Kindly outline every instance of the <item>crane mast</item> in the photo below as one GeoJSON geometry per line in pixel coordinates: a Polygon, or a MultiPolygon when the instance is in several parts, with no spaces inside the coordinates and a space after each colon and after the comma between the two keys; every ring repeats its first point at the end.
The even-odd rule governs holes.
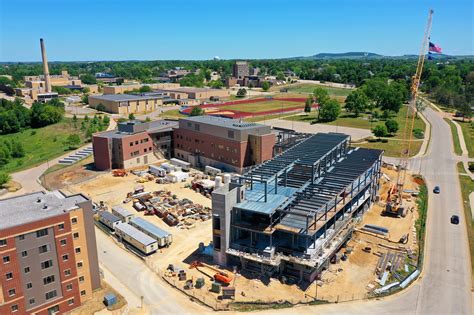
{"type": "Polygon", "coordinates": [[[418,59],[416,71],[415,75],[412,77],[411,90],[411,97],[406,114],[405,121],[403,139],[404,139],[400,156],[400,162],[398,170],[397,185],[399,207],[402,205],[402,195],[405,183],[408,164],[408,159],[410,155],[411,144],[413,139],[413,130],[415,118],[417,95],[425,59],[429,44],[432,22],[432,18],[434,11],[430,10],[426,27],[418,59]]]}

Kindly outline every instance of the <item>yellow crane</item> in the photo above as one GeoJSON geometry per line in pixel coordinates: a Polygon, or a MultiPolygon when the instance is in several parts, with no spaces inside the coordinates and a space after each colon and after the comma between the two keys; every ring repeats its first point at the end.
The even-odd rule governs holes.
{"type": "MultiPolygon", "coordinates": [[[[397,182],[397,193],[398,208],[402,208],[402,195],[405,184],[408,161],[410,154],[411,145],[413,138],[413,130],[416,111],[416,103],[418,94],[418,90],[423,69],[424,63],[429,46],[430,37],[432,22],[434,11],[430,10],[426,27],[417,64],[416,73],[412,78],[411,89],[411,97],[406,114],[403,134],[402,149],[400,155],[400,161],[398,169],[397,182]]],[[[386,205],[390,207],[391,212],[397,212],[394,206],[391,202],[386,205]]]]}

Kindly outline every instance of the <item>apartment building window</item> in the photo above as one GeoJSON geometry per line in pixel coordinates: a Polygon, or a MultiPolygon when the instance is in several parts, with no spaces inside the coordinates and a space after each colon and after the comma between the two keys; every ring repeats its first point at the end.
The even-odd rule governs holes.
{"type": "Polygon", "coordinates": [[[55,306],[48,308],[48,314],[53,315],[58,314],[60,310],[59,305],[55,305],[55,306]]]}
{"type": "Polygon", "coordinates": [[[16,305],[12,305],[11,308],[11,312],[17,312],[19,308],[18,309],[18,305],[14,304],[16,305]]]}
{"type": "Polygon", "coordinates": [[[6,264],[10,262],[10,256],[4,256],[3,259],[3,263],[6,264]]]}
{"type": "Polygon", "coordinates": [[[31,289],[32,287],[32,283],[30,282],[29,281],[26,285],[27,289],[31,289]]]}
{"type": "Polygon", "coordinates": [[[13,273],[9,272],[10,273],[6,273],[5,278],[6,276],[6,280],[10,280],[13,279],[13,273]]]}
{"type": "Polygon", "coordinates": [[[39,250],[39,252],[40,254],[45,253],[49,251],[49,245],[43,245],[38,248],[39,250]]]}
{"type": "Polygon", "coordinates": [[[73,285],[71,284],[67,284],[66,286],[66,290],[69,291],[71,291],[73,287],[73,285]]]}
{"type": "Polygon", "coordinates": [[[41,269],[43,270],[49,268],[53,266],[53,264],[52,260],[46,260],[48,261],[41,262],[41,269]]]}
{"type": "Polygon", "coordinates": [[[146,137],[144,140],[143,138],[143,143],[145,143],[149,141],[148,137],[147,139],[146,137]]]}
{"type": "Polygon", "coordinates": [[[8,293],[11,298],[13,296],[16,295],[16,290],[15,289],[11,289],[7,291],[9,292],[8,293]]]}
{"type": "Polygon", "coordinates": [[[67,244],[67,240],[65,239],[61,239],[60,241],[60,245],[63,246],[65,246],[67,244]]]}
{"type": "Polygon", "coordinates": [[[24,240],[25,236],[22,234],[23,235],[19,235],[18,238],[20,240],[24,240]]]}
{"type": "Polygon", "coordinates": [[[131,157],[135,157],[135,156],[139,155],[139,150],[135,151],[131,153],[131,157]]]}
{"type": "Polygon", "coordinates": [[[133,142],[130,142],[130,146],[133,146],[133,142]]]}
{"type": "Polygon", "coordinates": [[[149,150],[146,148],[144,148],[144,152],[147,152],[149,150]]]}
{"type": "Polygon", "coordinates": [[[79,278],[79,282],[81,283],[84,282],[84,278],[85,280],[84,276],[80,276],[79,278]]]}
{"type": "Polygon", "coordinates": [[[71,274],[71,270],[70,269],[66,269],[64,272],[65,276],[70,276],[71,274]]]}
{"type": "Polygon", "coordinates": [[[81,261],[82,262],[78,262],[77,265],[78,268],[82,268],[83,266],[83,262],[81,261]]]}
{"type": "Polygon", "coordinates": [[[81,253],[81,249],[82,248],[78,247],[76,248],[75,249],[75,253],[77,254],[81,253]]]}
{"type": "Polygon", "coordinates": [[[80,293],[81,295],[82,296],[86,295],[86,290],[82,290],[80,293]]]}
{"type": "Polygon", "coordinates": [[[32,299],[29,299],[29,304],[31,305],[35,303],[35,299],[34,298],[30,298],[32,299]]]}
{"type": "Polygon", "coordinates": [[[71,219],[72,224],[77,224],[78,220],[75,216],[74,218],[71,219]]]}
{"type": "Polygon", "coordinates": [[[55,280],[55,279],[54,275],[49,275],[51,276],[44,277],[43,280],[44,285],[46,285],[54,282],[55,280]]]}
{"type": "Polygon", "coordinates": [[[64,230],[64,226],[65,228],[64,224],[59,224],[58,227],[59,230],[64,230]]]}
{"type": "Polygon", "coordinates": [[[7,245],[7,240],[5,239],[0,239],[0,247],[3,247],[7,245]]]}
{"type": "Polygon", "coordinates": [[[139,140],[135,141],[135,145],[138,145],[139,142],[137,141],[139,140]]]}
{"type": "Polygon", "coordinates": [[[22,257],[27,257],[28,256],[28,252],[26,251],[22,251],[21,254],[22,257]]]}
{"type": "Polygon", "coordinates": [[[73,305],[74,303],[74,299],[69,299],[68,301],[68,305],[73,305]]]}
{"type": "Polygon", "coordinates": [[[73,234],[73,238],[75,239],[79,238],[79,234],[80,233],[76,232],[73,234]]]}
{"type": "Polygon", "coordinates": [[[25,267],[24,270],[25,275],[26,274],[30,272],[30,267],[25,267]]]}
{"type": "Polygon", "coordinates": [[[152,147],[149,147],[149,151],[151,152],[152,151],[152,147]]]}
{"type": "Polygon", "coordinates": [[[51,299],[57,296],[57,291],[55,290],[51,291],[50,291],[45,294],[46,301],[47,300],[51,299]]]}
{"type": "Polygon", "coordinates": [[[48,229],[46,228],[47,229],[38,230],[36,233],[37,238],[43,237],[48,235],[48,229]]]}

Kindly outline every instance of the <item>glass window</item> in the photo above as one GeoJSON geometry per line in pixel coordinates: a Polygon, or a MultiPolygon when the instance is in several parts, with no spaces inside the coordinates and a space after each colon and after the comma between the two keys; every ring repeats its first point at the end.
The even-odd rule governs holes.
{"type": "Polygon", "coordinates": [[[8,274],[7,272],[5,276],[7,280],[9,280],[13,279],[13,273],[9,272],[8,274]]]}
{"type": "Polygon", "coordinates": [[[47,235],[48,235],[48,230],[46,227],[45,229],[39,230],[36,232],[36,235],[39,239],[39,237],[43,237],[47,235]]]}
{"type": "Polygon", "coordinates": [[[59,230],[63,230],[65,226],[63,225],[65,224],[59,224],[58,227],[59,230]]]}
{"type": "Polygon", "coordinates": [[[30,267],[25,267],[24,269],[24,273],[29,273],[30,271],[30,267]]]}
{"type": "Polygon", "coordinates": [[[40,254],[45,253],[49,251],[49,245],[43,245],[38,248],[39,250],[39,252],[40,254]]]}
{"type": "Polygon", "coordinates": [[[55,280],[55,279],[54,275],[49,275],[51,276],[44,277],[43,280],[44,285],[46,285],[54,282],[55,280]]]}
{"type": "Polygon", "coordinates": [[[72,284],[68,284],[67,286],[66,284],[66,289],[67,291],[71,291],[73,287],[72,284]]]}
{"type": "Polygon", "coordinates": [[[29,281],[26,285],[27,289],[31,289],[32,287],[32,283],[30,282],[29,281]]]}
{"type": "Polygon", "coordinates": [[[76,224],[78,220],[76,219],[78,218],[72,218],[71,220],[72,224],[76,224]]]}
{"type": "Polygon", "coordinates": [[[53,264],[52,260],[46,260],[48,261],[41,262],[41,268],[42,270],[45,269],[49,268],[53,266],[53,264]]]}
{"type": "Polygon", "coordinates": [[[66,254],[62,256],[63,261],[67,261],[68,259],[68,254],[66,254]]]}
{"type": "Polygon", "coordinates": [[[8,256],[4,256],[3,259],[3,263],[5,264],[10,262],[10,257],[8,256]]]}
{"type": "Polygon", "coordinates": [[[34,304],[35,303],[35,299],[34,298],[30,298],[32,299],[29,299],[29,304],[34,304]]]}
{"type": "Polygon", "coordinates": [[[12,289],[8,290],[8,293],[10,297],[15,295],[16,294],[16,290],[15,289],[12,289]]]}
{"type": "Polygon", "coordinates": [[[52,299],[53,298],[57,296],[57,294],[56,290],[52,290],[54,291],[47,292],[45,295],[46,300],[52,299]]]}
{"type": "Polygon", "coordinates": [[[83,296],[86,295],[86,291],[84,290],[83,289],[80,293],[82,297],[83,296]]]}
{"type": "Polygon", "coordinates": [[[21,254],[22,257],[27,257],[28,256],[28,252],[26,251],[22,251],[21,254]]]}
{"type": "Polygon", "coordinates": [[[19,235],[18,238],[20,240],[24,240],[25,236],[22,234],[23,235],[19,235]]]}
{"type": "Polygon", "coordinates": [[[0,239],[0,247],[6,246],[7,244],[7,240],[5,239],[0,239]]]}
{"type": "Polygon", "coordinates": [[[77,254],[81,253],[81,249],[82,248],[78,247],[76,248],[75,249],[75,253],[77,254]]]}
{"type": "Polygon", "coordinates": [[[60,242],[61,246],[65,246],[67,244],[67,240],[65,239],[61,239],[60,242]]]}
{"type": "Polygon", "coordinates": [[[70,269],[66,269],[64,272],[65,276],[70,276],[71,274],[71,270],[70,269]]]}
{"type": "Polygon", "coordinates": [[[14,304],[16,305],[12,305],[11,307],[11,311],[13,312],[17,312],[18,310],[18,305],[14,304]]]}
{"type": "Polygon", "coordinates": [[[77,232],[76,231],[73,235],[73,238],[76,239],[79,237],[79,233],[77,232]]]}

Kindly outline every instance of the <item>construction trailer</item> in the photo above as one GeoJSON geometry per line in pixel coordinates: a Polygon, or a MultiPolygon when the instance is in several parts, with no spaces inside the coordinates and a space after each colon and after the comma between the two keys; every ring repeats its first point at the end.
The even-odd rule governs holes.
{"type": "Polygon", "coordinates": [[[128,223],[134,216],[135,215],[126,209],[118,205],[112,207],[112,214],[119,218],[120,218],[123,223],[128,223]]]}
{"type": "Polygon", "coordinates": [[[299,135],[299,140],[285,146],[283,151],[272,159],[255,167],[240,177],[215,189],[212,196],[213,225],[212,229],[214,249],[213,256],[214,262],[220,265],[238,265],[242,268],[268,276],[278,276],[282,278],[292,278],[297,281],[313,281],[328,265],[330,260],[351,237],[357,218],[361,217],[376,198],[379,187],[383,151],[350,147],[350,136],[337,133],[299,135]]]}
{"type": "Polygon", "coordinates": [[[190,163],[176,158],[172,158],[171,160],[170,158],[170,163],[176,167],[178,167],[182,169],[184,171],[189,171],[191,167],[191,165],[190,163]]]}
{"type": "Polygon", "coordinates": [[[152,254],[158,249],[158,245],[156,240],[137,229],[131,225],[127,223],[121,222],[115,226],[115,235],[121,240],[131,245],[142,253],[146,255],[152,254]]]}
{"type": "Polygon", "coordinates": [[[115,226],[121,222],[121,219],[113,214],[107,211],[99,211],[98,213],[99,217],[99,221],[109,228],[110,230],[115,231],[115,226]]]}
{"type": "Polygon", "coordinates": [[[144,218],[137,217],[130,220],[129,224],[151,237],[157,241],[159,247],[169,246],[172,242],[172,234],[143,219],[144,218]]]}

